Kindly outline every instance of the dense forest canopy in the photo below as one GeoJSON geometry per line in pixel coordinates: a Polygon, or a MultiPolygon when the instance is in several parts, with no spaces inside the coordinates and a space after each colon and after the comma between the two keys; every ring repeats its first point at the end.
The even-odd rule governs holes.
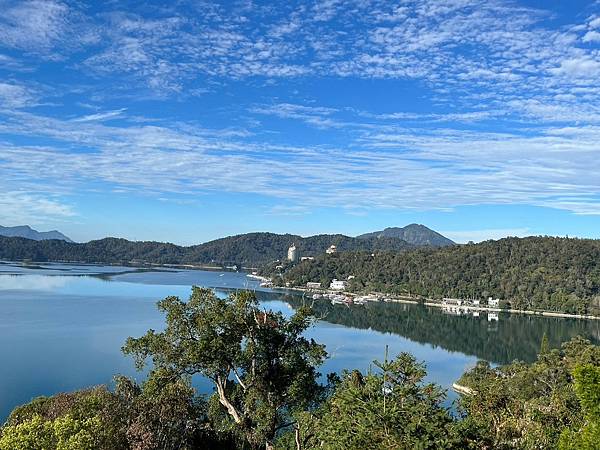
{"type": "Polygon", "coordinates": [[[298,235],[266,233],[248,233],[219,239],[202,244],[186,247],[173,244],[150,241],[136,242],[124,239],[108,238],[82,243],[70,243],[59,240],[36,241],[17,237],[0,237],[0,260],[62,261],[96,263],[128,263],[133,262],[163,264],[207,264],[249,266],[255,266],[286,258],[288,249],[293,243],[297,246],[300,256],[316,256],[324,252],[330,245],[336,245],[339,251],[398,251],[414,247],[399,238],[377,238],[359,239],[338,234],[334,235],[317,235],[304,238],[298,235]]]}
{"type": "Polygon", "coordinates": [[[264,272],[272,274],[276,282],[301,286],[310,281],[322,282],[326,286],[333,278],[342,279],[354,276],[348,287],[354,291],[370,291],[409,295],[437,299],[451,297],[485,299],[489,296],[503,300],[503,305],[518,309],[530,309],[581,313],[600,314],[600,240],[541,237],[525,238],[510,238],[494,241],[436,249],[422,248],[406,252],[350,252],[331,255],[321,255],[313,261],[305,261],[289,267],[281,274],[273,267],[268,267],[264,272]]]}

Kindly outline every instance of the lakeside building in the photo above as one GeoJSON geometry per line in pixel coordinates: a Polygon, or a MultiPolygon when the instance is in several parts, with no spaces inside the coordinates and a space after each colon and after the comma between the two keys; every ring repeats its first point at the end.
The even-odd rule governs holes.
{"type": "Polygon", "coordinates": [[[499,307],[499,304],[500,300],[498,299],[494,299],[491,297],[489,297],[488,300],[488,305],[489,307],[493,307],[495,308],[499,307]]]}
{"type": "Polygon", "coordinates": [[[293,262],[297,262],[298,260],[298,250],[294,243],[289,247],[288,251],[287,256],[288,261],[293,262]]]}
{"type": "Polygon", "coordinates": [[[305,261],[309,260],[310,261],[314,260],[314,257],[310,256],[304,256],[300,258],[301,261],[305,261]]]}
{"type": "Polygon", "coordinates": [[[310,289],[320,289],[321,287],[321,283],[319,282],[307,282],[306,285],[307,288],[310,289]]]}
{"type": "Polygon", "coordinates": [[[462,299],[447,298],[443,298],[442,304],[444,305],[453,306],[462,306],[464,302],[462,299]]]}
{"type": "Polygon", "coordinates": [[[347,282],[343,280],[341,280],[333,279],[330,285],[330,289],[335,290],[345,290],[347,282]]]}
{"type": "Polygon", "coordinates": [[[327,249],[326,250],[326,254],[333,254],[337,252],[337,248],[336,245],[332,245],[327,249]]]}

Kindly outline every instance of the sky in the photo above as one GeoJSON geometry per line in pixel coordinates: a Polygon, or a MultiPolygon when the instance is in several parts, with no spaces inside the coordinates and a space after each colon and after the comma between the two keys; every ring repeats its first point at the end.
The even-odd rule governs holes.
{"type": "Polygon", "coordinates": [[[110,236],[191,244],[249,231],[289,232],[298,234],[339,233],[354,235],[391,226],[422,223],[461,243],[509,236],[552,235],[600,238],[600,0],[383,0],[260,1],[84,2],[0,0],[0,225],[28,224],[40,230],[58,229],[79,242],[110,236]]]}

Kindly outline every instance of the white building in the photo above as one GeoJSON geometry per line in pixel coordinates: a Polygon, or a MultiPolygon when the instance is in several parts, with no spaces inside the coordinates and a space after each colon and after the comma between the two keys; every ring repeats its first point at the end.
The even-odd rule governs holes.
{"type": "Polygon", "coordinates": [[[345,290],[347,282],[343,280],[341,280],[333,279],[330,285],[330,289],[335,290],[345,290]]]}
{"type": "Polygon", "coordinates": [[[327,249],[326,250],[326,254],[332,254],[337,252],[337,248],[336,245],[332,245],[327,249]]]}
{"type": "Polygon", "coordinates": [[[310,289],[320,289],[321,287],[321,283],[319,282],[307,282],[306,285],[307,288],[310,289]]]}
{"type": "Polygon", "coordinates": [[[310,256],[304,256],[299,259],[302,261],[310,261],[314,260],[314,257],[310,256]]]}
{"type": "Polygon", "coordinates": [[[494,299],[491,297],[489,297],[488,300],[488,305],[489,307],[493,307],[495,308],[499,307],[499,299],[494,299]]]}
{"type": "Polygon", "coordinates": [[[461,299],[447,298],[443,298],[442,304],[444,305],[453,306],[462,306],[463,304],[463,300],[461,299]]]}
{"type": "Polygon", "coordinates": [[[289,247],[287,257],[288,261],[293,262],[297,262],[298,260],[298,251],[296,246],[294,245],[296,244],[293,244],[289,247]]]}

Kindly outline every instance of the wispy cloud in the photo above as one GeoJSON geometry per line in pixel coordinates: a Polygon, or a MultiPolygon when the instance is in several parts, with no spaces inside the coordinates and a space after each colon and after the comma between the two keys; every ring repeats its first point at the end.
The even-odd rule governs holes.
{"type": "Polygon", "coordinates": [[[509,0],[406,0],[397,5],[383,0],[330,0],[314,3],[292,2],[279,6],[182,2],[168,8],[149,4],[98,3],[94,8],[54,0],[9,2],[0,0],[0,47],[7,50],[0,66],[62,59],[61,69],[83,82],[80,92],[69,92],[80,100],[96,104],[92,113],[35,110],[39,94],[24,81],[12,77],[0,82],[0,135],[0,175],[6,187],[19,185],[28,193],[32,211],[50,197],[48,209],[59,217],[62,203],[51,197],[95,186],[127,192],[194,195],[207,192],[241,192],[268,196],[283,205],[272,213],[301,211],[319,205],[358,211],[376,208],[451,209],[459,205],[516,203],[554,207],[582,214],[600,214],[600,108],[600,82],[599,15],[583,14],[573,23],[553,27],[549,11],[521,6],[509,0]],[[319,92],[320,100],[293,94],[290,87],[332,79],[342,82],[405,82],[426,92],[427,113],[403,108],[401,102],[368,110],[366,98],[344,106],[340,91],[330,103],[328,92],[319,92]],[[134,112],[135,104],[119,110],[124,98],[138,100],[149,90],[162,100],[175,100],[221,89],[228,99],[210,111],[211,100],[166,110],[161,121],[134,112]],[[194,115],[216,111],[226,118],[222,127],[205,127],[194,115]],[[311,126],[310,139],[299,141],[280,130],[306,131],[311,126]],[[258,86],[256,97],[237,95],[239,87],[258,86]],[[117,89],[120,103],[105,101],[117,89]],[[261,126],[236,127],[242,119],[261,126]]]}
{"type": "Polygon", "coordinates": [[[32,224],[43,222],[45,223],[64,220],[72,217],[76,215],[70,205],[61,202],[61,201],[43,194],[19,191],[12,191],[8,190],[0,193],[0,223],[3,225],[20,225],[25,223],[32,224]]]}
{"type": "Polygon", "coordinates": [[[56,146],[43,148],[3,145],[0,149],[0,173],[5,182],[20,185],[27,182],[69,191],[98,182],[107,183],[115,189],[161,195],[172,193],[190,195],[213,192],[252,193],[286,201],[288,207],[296,208],[320,206],[362,210],[387,208],[448,210],[461,205],[486,204],[526,204],[554,207],[582,214],[600,214],[600,180],[594,175],[600,171],[600,160],[597,156],[600,127],[547,128],[525,135],[474,132],[461,129],[424,129],[416,134],[414,129],[362,128],[356,131],[357,139],[349,142],[351,149],[329,145],[309,146],[283,145],[256,140],[255,136],[207,129],[183,123],[167,126],[130,124],[119,126],[90,121],[77,123],[16,111],[0,127],[0,132],[50,139],[57,142],[56,146]]]}
{"type": "Polygon", "coordinates": [[[74,122],[84,122],[99,121],[103,121],[117,118],[122,116],[126,109],[127,108],[122,108],[122,109],[110,111],[103,112],[87,115],[73,119],[74,122]]]}
{"type": "Polygon", "coordinates": [[[35,95],[32,90],[22,84],[14,83],[9,83],[0,81],[0,108],[19,108],[30,105],[34,103],[35,95]]]}

